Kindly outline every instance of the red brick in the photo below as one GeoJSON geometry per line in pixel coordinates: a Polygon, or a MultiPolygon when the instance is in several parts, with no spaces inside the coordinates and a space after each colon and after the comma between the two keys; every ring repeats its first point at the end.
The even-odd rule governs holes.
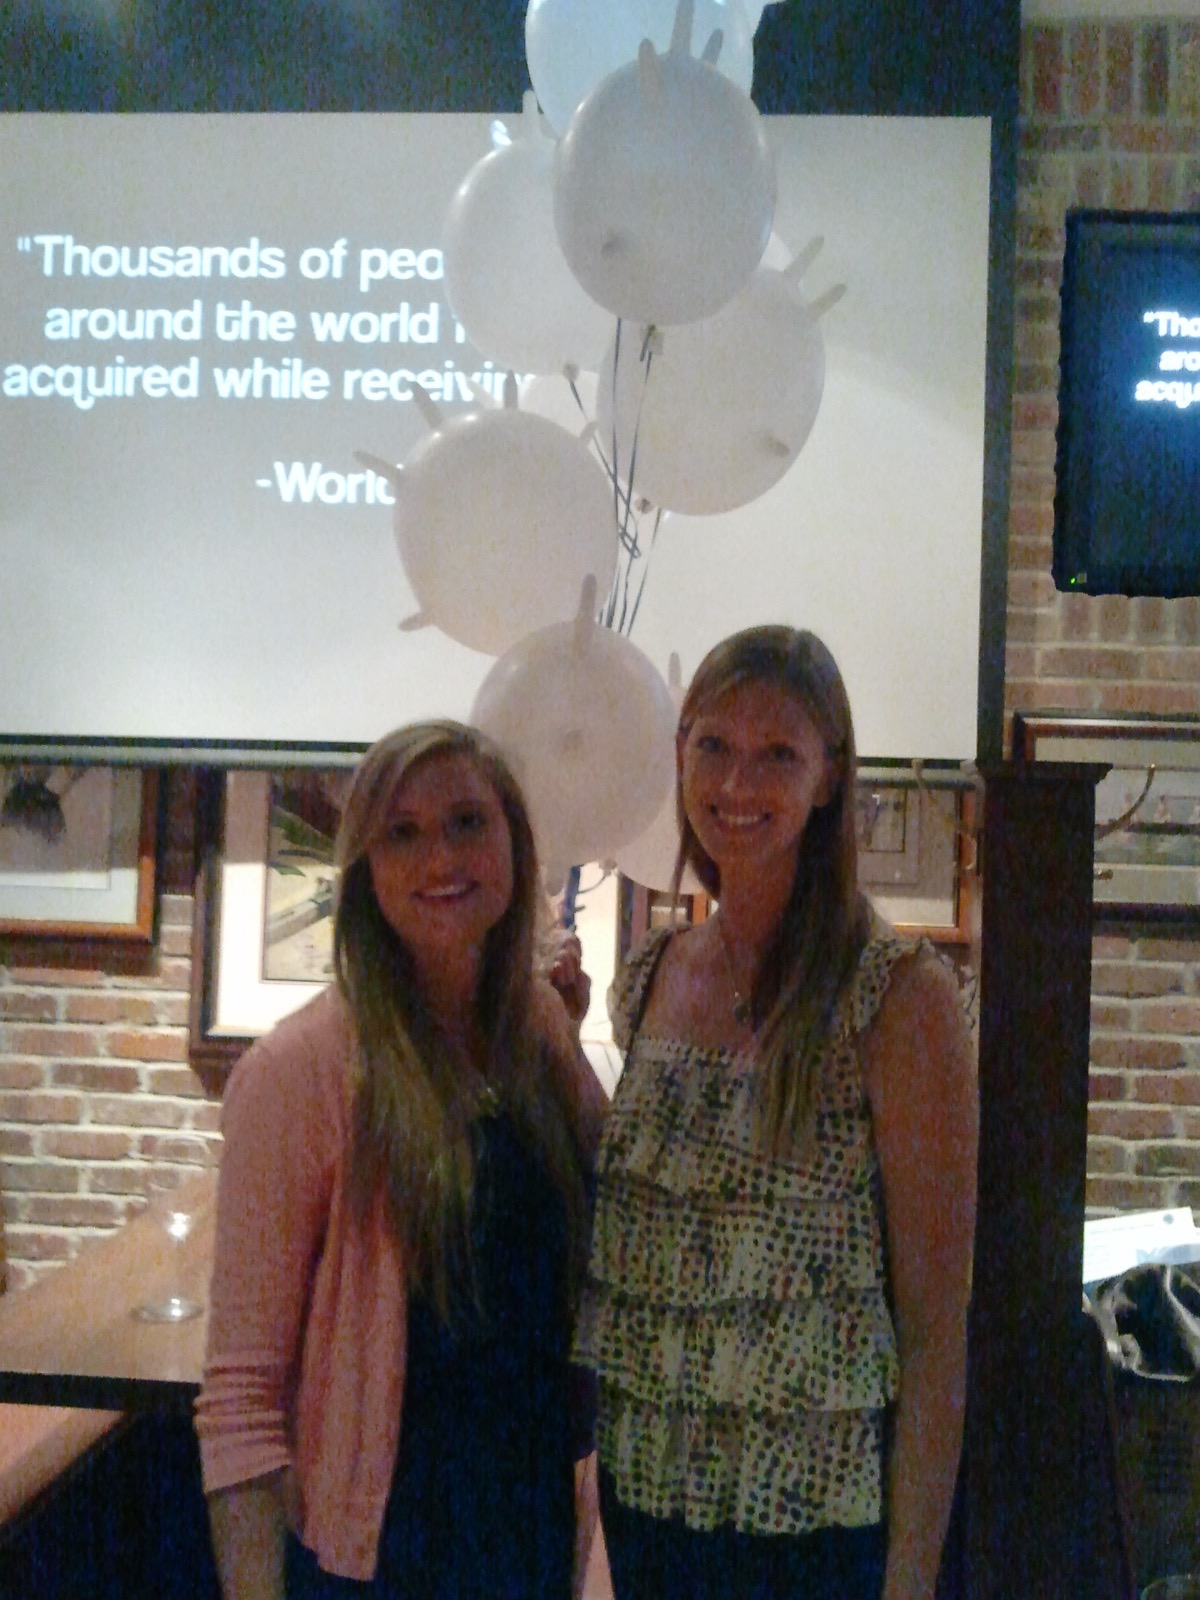
{"type": "Polygon", "coordinates": [[[1107,641],[1121,641],[1127,637],[1133,615],[1132,602],[1128,597],[1119,595],[1104,595],[1095,600],[1097,628],[1100,639],[1107,641]]]}
{"type": "Polygon", "coordinates": [[[153,1094],[183,1098],[199,1098],[204,1096],[204,1088],[195,1073],[188,1067],[158,1068],[150,1070],[147,1077],[147,1089],[153,1094]]]}
{"type": "Polygon", "coordinates": [[[1127,1147],[1120,1141],[1107,1139],[1089,1138],[1087,1142],[1086,1169],[1089,1174],[1124,1174],[1130,1170],[1127,1147]]]}
{"type": "Polygon", "coordinates": [[[1141,29],[1141,45],[1140,100],[1143,111],[1149,116],[1160,116],[1168,110],[1170,95],[1170,34],[1168,25],[1156,22],[1141,29]]]}
{"type": "Polygon", "coordinates": [[[1171,935],[1142,935],[1137,940],[1136,953],[1139,960],[1165,962],[1178,962],[1186,966],[1193,964],[1200,953],[1195,937],[1171,935]]]}
{"type": "Polygon", "coordinates": [[[0,1157],[21,1157],[32,1156],[35,1152],[35,1141],[33,1133],[27,1129],[0,1126],[0,1157]]]}
{"type": "Polygon", "coordinates": [[[1200,644],[1200,597],[1185,597],[1169,603],[1171,607],[1175,639],[1178,643],[1189,644],[1200,644]]]}
{"type": "Polygon", "coordinates": [[[1096,607],[1091,597],[1075,594],[1065,594],[1059,597],[1058,608],[1062,637],[1067,640],[1078,641],[1090,639],[1094,632],[1096,620],[1096,607]]]}
{"type": "Polygon", "coordinates": [[[52,1022],[57,1021],[57,1001],[53,995],[14,989],[0,990],[0,1018],[25,1021],[52,1022]]]}
{"type": "Polygon", "coordinates": [[[1140,644],[1157,643],[1170,638],[1172,633],[1169,602],[1162,598],[1150,597],[1140,597],[1133,602],[1133,634],[1140,644]]]}
{"type": "Polygon", "coordinates": [[[1193,1034],[1200,1033],[1200,998],[1174,1001],[1149,1001],[1137,1006],[1137,1018],[1140,1029],[1148,1033],[1193,1034]]]}
{"type": "Polygon", "coordinates": [[[187,1057],[187,1040],[181,1031],[154,1031],[114,1030],[107,1035],[109,1056],[146,1061],[185,1061],[187,1057]]]}
{"type": "Polygon", "coordinates": [[[1132,1024],[1131,1006],[1120,1004],[1114,1001],[1093,995],[1091,1003],[1091,1024],[1094,1036],[1097,1030],[1127,1032],[1132,1024]]]}
{"type": "Polygon", "coordinates": [[[155,1020],[155,1008],[153,999],[126,992],[107,990],[72,993],[64,997],[64,1020],[75,1023],[111,1024],[118,1022],[152,1024],[155,1020]]]}
{"type": "Polygon", "coordinates": [[[1155,965],[1144,962],[1129,964],[1093,962],[1092,971],[1092,994],[1132,997],[1151,997],[1182,993],[1184,978],[1183,970],[1177,966],[1155,965]]]}
{"type": "Polygon", "coordinates": [[[185,957],[190,955],[192,947],[192,930],[190,926],[163,927],[160,934],[160,948],[165,956],[185,957]]]}
{"type": "Polygon", "coordinates": [[[84,1102],[80,1095],[49,1093],[5,1093],[0,1093],[0,1120],[31,1123],[59,1122],[64,1123],[76,1123],[80,1121],[84,1102]]]}
{"type": "Polygon", "coordinates": [[[1129,936],[1110,933],[1098,933],[1093,937],[1092,946],[1093,961],[1119,961],[1132,959],[1137,947],[1135,941],[1129,936]]]}
{"type": "Polygon", "coordinates": [[[1053,581],[1049,574],[1025,573],[1009,573],[1008,582],[1008,603],[1013,606],[1024,607],[1050,606],[1053,602],[1055,593],[1053,581]]]}
{"type": "Polygon", "coordinates": [[[1104,30],[1105,62],[1105,105],[1110,118],[1127,115],[1133,110],[1134,96],[1134,29],[1128,25],[1108,25],[1104,30]]]}
{"type": "Polygon", "coordinates": [[[1130,649],[1092,645],[1084,646],[1065,645],[1057,648],[1045,648],[1039,651],[1039,672],[1044,677],[1133,679],[1139,676],[1141,661],[1140,652],[1130,649]]]}
{"type": "Polygon", "coordinates": [[[24,965],[14,958],[6,963],[10,980],[15,983],[41,987],[86,987],[90,985],[102,985],[105,980],[105,973],[99,968],[94,969],[66,963],[62,966],[24,965]]]}
{"type": "Polygon", "coordinates": [[[51,1081],[55,1088],[77,1088],[86,1092],[135,1093],[140,1087],[140,1071],[137,1067],[104,1063],[58,1063],[51,1068],[51,1081]]]}
{"type": "Polygon", "coordinates": [[[64,1262],[72,1258],[76,1251],[70,1238],[63,1234],[30,1228],[14,1226],[7,1229],[7,1242],[10,1258],[19,1257],[27,1261],[42,1262],[64,1262]]]}
{"type": "Polygon", "coordinates": [[[147,1179],[146,1164],[139,1160],[134,1162],[89,1167],[88,1172],[89,1192],[103,1195],[124,1196],[143,1196],[147,1179]]]}
{"type": "Polygon", "coordinates": [[[1088,1123],[1089,1134],[1132,1141],[1168,1138],[1175,1132],[1174,1116],[1172,1110],[1157,1106],[1133,1106],[1128,1104],[1103,1103],[1089,1106],[1088,1123]]]}
{"type": "Polygon", "coordinates": [[[1180,1041],[1141,1036],[1113,1036],[1107,1037],[1092,1035],[1089,1047],[1089,1059],[1094,1066],[1105,1068],[1168,1070],[1182,1067],[1185,1062],[1184,1047],[1180,1041]]]}
{"type": "Polygon", "coordinates": [[[1176,647],[1148,650],[1144,657],[1147,677],[1156,680],[1167,680],[1194,684],[1200,680],[1200,649],[1188,649],[1176,647]]]}
{"type": "Polygon", "coordinates": [[[1151,160],[1148,167],[1147,204],[1151,210],[1171,210],[1176,208],[1179,185],[1177,160],[1169,158],[1151,160]]]}
{"type": "Polygon", "coordinates": [[[1125,1074],[1120,1072],[1090,1072],[1089,1077],[1089,1102],[1111,1102],[1122,1101],[1125,1097],[1125,1074]]]}
{"type": "Polygon", "coordinates": [[[1032,61],[1032,109],[1035,116],[1057,116],[1062,108],[1063,42],[1061,27],[1043,26],[1029,29],[1026,42],[1032,61]]]}
{"type": "Polygon", "coordinates": [[[1169,1143],[1148,1143],[1138,1146],[1134,1153],[1135,1169],[1139,1174],[1154,1177],[1200,1177],[1200,1142],[1194,1143],[1173,1142],[1169,1143]]]}
{"type": "Polygon", "coordinates": [[[1042,503],[1026,503],[1011,507],[1009,519],[1010,534],[1017,537],[1045,539],[1052,537],[1054,522],[1053,506],[1042,503]]]}
{"type": "Polygon", "coordinates": [[[1131,684],[1106,683],[1099,685],[1100,709],[1116,712],[1140,712],[1151,715],[1200,714],[1200,687],[1150,682],[1131,684]]]}
{"type": "Polygon", "coordinates": [[[80,1177],[79,1169],[67,1163],[36,1160],[6,1162],[3,1169],[3,1180],[0,1187],[5,1194],[36,1192],[49,1193],[74,1193],[78,1190],[80,1177]]]}
{"type": "Polygon", "coordinates": [[[190,1113],[190,1124],[193,1129],[210,1134],[219,1134],[221,1121],[221,1106],[219,1102],[209,1100],[195,1106],[190,1113]]]}
{"type": "Polygon", "coordinates": [[[91,1119],[97,1124],[135,1128],[150,1127],[173,1127],[179,1125],[181,1109],[167,1100],[142,1097],[97,1095],[90,1100],[91,1119]]]}
{"type": "Polygon", "coordinates": [[[1176,115],[1182,119],[1200,120],[1200,23],[1181,23],[1177,24],[1175,62],[1174,107],[1176,115]]]}
{"type": "Polygon", "coordinates": [[[1182,1106],[1200,1106],[1200,1077],[1190,1072],[1178,1071],[1157,1073],[1137,1073],[1133,1075],[1130,1084],[1130,1100],[1140,1103],[1155,1103],[1182,1106]]]}
{"type": "Polygon", "coordinates": [[[8,1048],[12,1053],[54,1057],[93,1057],[101,1054],[101,1036],[90,1029],[31,1024],[27,1026],[15,1026],[10,1030],[8,1048]]]}
{"type": "Polygon", "coordinates": [[[1088,1207],[1121,1211],[1135,1209],[1161,1209],[1169,1204],[1166,1188],[1162,1181],[1139,1177],[1093,1176],[1089,1174],[1086,1183],[1085,1201],[1088,1207]]]}
{"type": "Polygon", "coordinates": [[[1072,198],[1076,205],[1092,207],[1102,206],[1107,198],[1107,168],[1098,160],[1091,161],[1077,161],[1074,165],[1072,198]]]}
{"type": "Polygon", "coordinates": [[[76,1130],[48,1130],[41,1135],[40,1146],[45,1154],[73,1161],[122,1160],[133,1152],[133,1135],[119,1130],[84,1127],[76,1130]]]}
{"type": "Polygon", "coordinates": [[[114,1200],[102,1197],[77,1195],[62,1198],[37,1197],[26,1202],[24,1220],[35,1225],[70,1228],[116,1228],[125,1220],[126,1208],[114,1200]]]}
{"type": "Polygon", "coordinates": [[[1066,80],[1066,97],[1068,113],[1073,116],[1090,117],[1098,110],[1101,102],[1102,80],[1100,57],[1100,29],[1094,24],[1076,23],[1067,28],[1066,41],[1067,75],[1066,80]]]}
{"type": "Polygon", "coordinates": [[[179,1132],[170,1134],[145,1134],[139,1138],[139,1153],[147,1160],[191,1165],[200,1168],[218,1165],[219,1161],[219,1147],[200,1134],[179,1132]]]}
{"type": "Polygon", "coordinates": [[[0,1058],[0,1090],[28,1090],[41,1088],[46,1082],[47,1074],[45,1064],[40,1061],[8,1059],[0,1058]]]}

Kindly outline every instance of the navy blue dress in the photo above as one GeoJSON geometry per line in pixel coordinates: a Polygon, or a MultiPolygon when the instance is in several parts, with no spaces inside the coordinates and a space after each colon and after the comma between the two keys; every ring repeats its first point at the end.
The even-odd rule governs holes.
{"type": "Polygon", "coordinates": [[[424,1294],[414,1295],[409,1308],[407,1373],[399,1450],[383,1527],[376,1579],[365,1583],[324,1574],[308,1551],[289,1536],[287,1586],[289,1600],[566,1600],[571,1592],[574,1539],[573,1453],[569,1422],[570,1404],[566,1221],[563,1202],[505,1114],[475,1123],[477,1165],[472,1227],[474,1293],[463,1285],[448,1324],[424,1294]]]}

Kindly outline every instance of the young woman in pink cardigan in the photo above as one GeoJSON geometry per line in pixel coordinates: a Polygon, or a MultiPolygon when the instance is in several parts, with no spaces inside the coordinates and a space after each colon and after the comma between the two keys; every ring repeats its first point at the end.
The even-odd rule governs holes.
{"type": "MultiPolygon", "coordinates": [[[[451,722],[399,729],[366,754],[346,806],[336,848],[340,876],[334,938],[336,982],[248,1051],[228,1083],[207,1367],[196,1415],[217,1560],[227,1600],[330,1600],[351,1595],[428,1600],[568,1600],[576,1554],[575,1459],[589,1448],[572,1418],[586,1409],[569,1365],[571,1319],[586,1235],[585,1177],[605,1103],[581,1056],[562,1000],[534,968],[540,879],[525,805],[504,760],[480,734],[451,722]]],[[[556,978],[569,999],[580,982],[571,951],[556,978]]]]}

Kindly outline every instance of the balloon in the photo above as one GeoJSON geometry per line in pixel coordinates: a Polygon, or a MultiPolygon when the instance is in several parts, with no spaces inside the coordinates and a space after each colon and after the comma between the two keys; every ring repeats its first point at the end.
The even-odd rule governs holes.
{"type": "Polygon", "coordinates": [[[651,324],[685,323],[713,314],[743,286],[762,257],[771,229],[776,193],[774,162],[757,112],[748,97],[705,62],[696,60],[675,44],[661,57],[644,41],[637,61],[610,74],[581,104],[559,142],[555,162],[554,219],[565,258],[587,293],[617,316],[651,324]]]}
{"type": "Polygon", "coordinates": [[[595,371],[581,371],[574,375],[574,393],[569,379],[563,373],[533,375],[520,384],[520,403],[524,411],[545,417],[578,434],[596,419],[597,407],[597,376],[595,371]]]}
{"type": "Polygon", "coordinates": [[[421,403],[436,425],[401,471],[362,457],[389,477],[395,490],[394,529],[402,564],[422,612],[405,626],[433,623],[462,644],[486,653],[499,655],[529,632],[573,615],[584,578],[593,574],[603,594],[610,588],[616,564],[617,540],[609,479],[581,440],[548,419],[520,412],[509,400],[516,387],[509,378],[504,409],[473,410],[443,421],[427,396],[421,403]]]}
{"type": "MultiPolygon", "coordinates": [[[[677,817],[675,783],[672,782],[656,816],[648,828],[634,840],[617,851],[615,859],[619,869],[627,878],[646,888],[665,891],[672,887],[680,839],[677,817]]],[[[668,673],[668,689],[675,715],[675,725],[685,692],[680,680],[678,655],[671,654],[668,673]]],[[[681,880],[680,892],[689,896],[705,892],[690,866],[686,866],[681,880]]]]}
{"type": "MultiPolygon", "coordinates": [[[[526,59],[533,88],[546,119],[557,134],[564,133],[579,103],[611,72],[635,60],[642,40],[648,37],[660,52],[669,45],[676,13],[676,0],[530,0],[525,17],[526,59]]],[[[694,51],[699,55],[716,29],[723,35],[715,67],[748,95],[753,75],[753,34],[761,7],[738,0],[696,0],[691,38],[694,51]]]]}
{"type": "Polygon", "coordinates": [[[644,365],[636,335],[610,347],[598,381],[598,433],[601,444],[610,450],[615,420],[617,462],[629,462],[636,428],[637,450],[633,489],[652,504],[689,514],[713,514],[737,508],[765,493],[794,462],[815,424],[823,392],[826,354],[818,318],[841,293],[841,286],[811,305],[801,297],[799,278],[815,251],[809,248],[784,272],[760,265],[738,297],[711,318],[661,332],[660,349],[644,365]],[[613,365],[617,375],[614,405],[613,365]]]}
{"type": "Polygon", "coordinates": [[[611,319],[581,288],[562,255],[553,221],[553,163],[555,144],[538,114],[530,91],[514,137],[483,157],[460,184],[448,209],[443,238],[446,295],[470,342],[502,368],[530,372],[560,372],[566,362],[595,367],[610,333],[611,319]]]}
{"type": "Polygon", "coordinates": [[[654,817],[673,778],[675,711],[666,686],[650,659],[628,639],[594,624],[595,588],[589,584],[579,613],[573,621],[542,629],[520,641],[495,663],[478,691],[470,720],[491,736],[509,756],[528,800],[547,885],[557,888],[571,865],[607,858],[643,831],[654,817]]]}

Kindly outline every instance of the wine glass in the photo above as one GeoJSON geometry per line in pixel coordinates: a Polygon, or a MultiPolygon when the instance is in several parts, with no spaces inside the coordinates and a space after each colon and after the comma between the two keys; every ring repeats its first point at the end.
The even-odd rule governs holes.
{"type": "Polygon", "coordinates": [[[192,1232],[198,1219],[195,1189],[190,1196],[187,1189],[197,1174],[186,1167],[158,1169],[148,1181],[146,1216],[161,1228],[170,1242],[169,1259],[170,1265],[165,1292],[159,1297],[136,1307],[134,1314],[137,1320],[160,1323],[179,1323],[198,1316],[203,1308],[201,1302],[182,1292],[179,1280],[182,1246],[192,1232]]]}

